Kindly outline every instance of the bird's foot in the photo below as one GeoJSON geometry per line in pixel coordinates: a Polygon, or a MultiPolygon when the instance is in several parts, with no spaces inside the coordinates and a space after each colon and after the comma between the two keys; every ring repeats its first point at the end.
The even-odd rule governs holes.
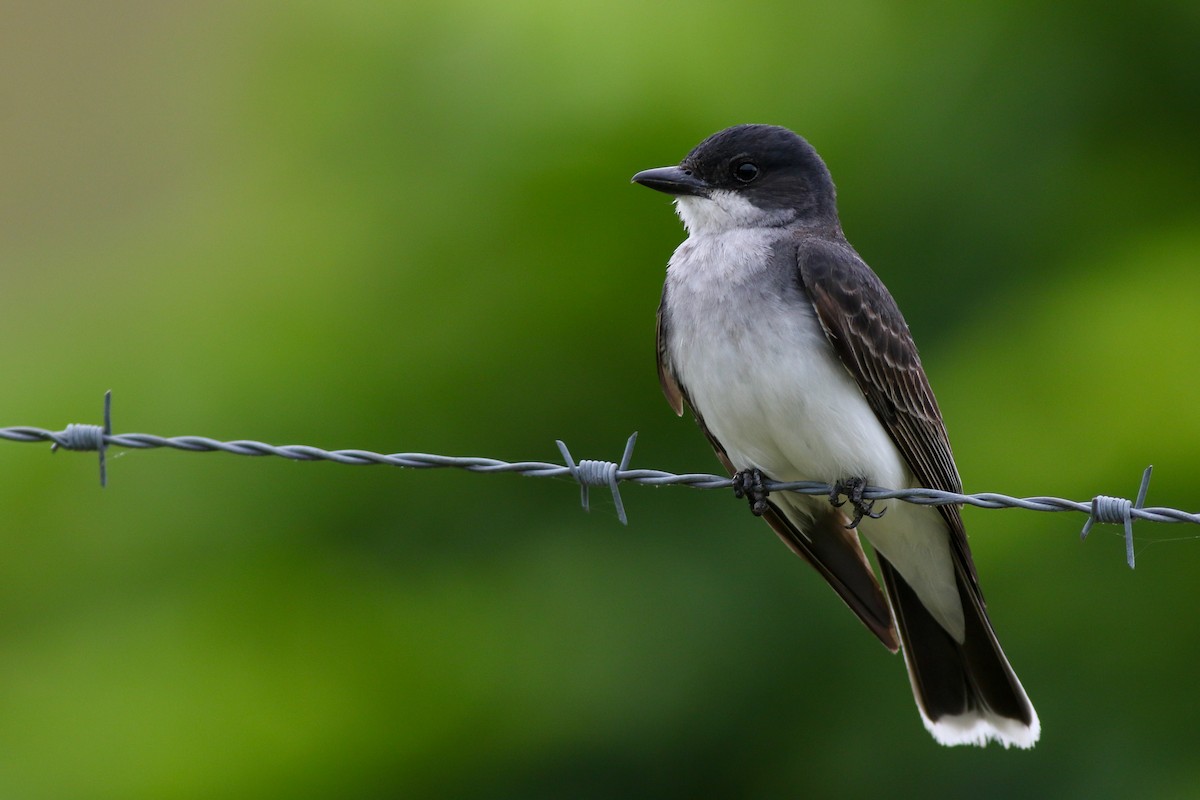
{"type": "Polygon", "coordinates": [[[863,494],[867,486],[866,480],[860,476],[837,481],[833,486],[829,496],[830,503],[836,507],[842,507],[848,500],[854,510],[854,515],[847,528],[855,529],[864,517],[875,519],[881,518],[886,511],[886,507],[877,512],[872,511],[876,501],[864,499],[863,494]],[[845,494],[845,500],[840,499],[845,494]]]}
{"type": "Polygon", "coordinates": [[[755,468],[736,472],[732,479],[735,498],[747,498],[751,512],[756,516],[762,516],[768,508],[767,499],[769,492],[763,485],[764,476],[760,469],[755,468]]]}

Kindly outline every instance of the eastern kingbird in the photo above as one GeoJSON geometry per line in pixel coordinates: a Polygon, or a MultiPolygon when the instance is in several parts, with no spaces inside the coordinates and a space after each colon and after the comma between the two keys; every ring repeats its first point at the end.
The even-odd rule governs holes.
{"type": "Polygon", "coordinates": [[[689,236],[670,258],[658,317],[657,342],[659,381],[676,414],[689,407],[743,496],[794,552],[811,563],[858,617],[893,652],[902,647],[915,698],[926,728],[939,743],[1032,747],[1041,733],[1039,719],[1001,648],[989,621],[958,506],[929,507],[894,501],[878,512],[863,497],[864,486],[927,487],[957,492],[962,488],[942,417],[905,320],[887,289],[846,240],[837,215],[834,185],[826,165],[808,142],[785,128],[763,125],[740,125],[716,133],[697,145],[679,165],[643,171],[632,177],[636,183],[671,195],[689,236]],[[762,489],[764,481],[823,480],[836,488],[829,500],[762,489]],[[874,547],[887,600],[863,551],[858,533],[874,547]],[[841,511],[848,500],[854,519],[841,511]]]}

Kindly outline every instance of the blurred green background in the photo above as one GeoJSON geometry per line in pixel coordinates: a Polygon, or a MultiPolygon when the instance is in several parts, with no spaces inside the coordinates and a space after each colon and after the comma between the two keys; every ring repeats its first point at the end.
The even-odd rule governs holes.
{"type": "MultiPolygon", "coordinates": [[[[635,170],[677,162],[702,136],[739,121],[783,123],[808,137],[831,165],[847,234],[905,308],[941,402],[967,490],[1077,497],[1134,493],[1143,466],[1156,464],[1150,504],[1200,508],[1200,224],[1200,5],[1181,3],[956,3],[332,2],[164,3],[119,0],[9,5],[0,28],[0,377],[0,426],[99,422],[103,390],[114,389],[116,431],[557,461],[556,437],[582,458],[617,458],[630,431],[642,432],[634,466],[716,472],[702,435],[661,400],[653,363],[654,315],[666,260],[683,235],[667,198],[628,184],[635,170]]],[[[96,489],[95,457],[0,442],[0,798],[515,798],[899,796],[1194,798],[1200,794],[1198,528],[1137,524],[1137,571],[1129,571],[1115,526],[1079,544],[1081,516],[967,509],[965,517],[996,627],[1043,720],[1043,739],[1033,752],[939,748],[920,726],[901,659],[887,655],[813,573],[727,493],[626,487],[631,526],[621,527],[603,491],[584,515],[571,482],[152,451],[110,454],[110,488],[96,489]]]]}

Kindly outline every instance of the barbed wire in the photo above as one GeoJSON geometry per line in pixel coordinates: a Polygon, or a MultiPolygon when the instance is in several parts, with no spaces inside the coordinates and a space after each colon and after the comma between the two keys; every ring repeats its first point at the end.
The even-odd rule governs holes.
{"type": "MultiPolygon", "coordinates": [[[[556,442],[565,464],[533,461],[510,462],[487,457],[461,457],[416,453],[383,454],[359,449],[328,450],[308,445],[276,445],[250,440],[223,441],[201,436],[166,437],[145,433],[112,434],[110,391],[104,397],[104,425],[69,424],[62,432],[27,426],[0,427],[0,440],[19,442],[51,442],[52,450],[95,451],[99,454],[101,487],[107,484],[106,450],[110,447],[137,449],[169,448],[189,452],[218,452],[257,457],[277,457],[300,461],[326,461],[350,465],[386,465],[412,469],[451,468],[483,473],[509,472],[531,477],[568,477],[580,484],[582,508],[590,510],[589,488],[606,486],[611,492],[619,521],[629,524],[618,486],[624,482],[654,486],[681,485],[697,489],[721,489],[733,487],[731,478],[705,473],[675,473],[654,469],[630,469],[630,463],[637,434],[630,435],[620,462],[587,459],[576,462],[564,441],[556,442]]],[[[1099,495],[1086,502],[1048,496],[1020,498],[998,493],[966,494],[927,488],[893,489],[869,486],[861,494],[865,500],[895,499],[919,505],[969,505],[985,509],[1014,508],[1045,512],[1075,511],[1088,515],[1080,536],[1085,540],[1095,523],[1124,525],[1127,564],[1134,568],[1132,523],[1135,519],[1166,523],[1200,523],[1200,514],[1164,507],[1143,507],[1153,466],[1145,468],[1136,500],[1099,495]]],[[[816,481],[779,482],[767,479],[762,486],[769,492],[790,491],[813,496],[830,496],[835,487],[816,481]]]]}

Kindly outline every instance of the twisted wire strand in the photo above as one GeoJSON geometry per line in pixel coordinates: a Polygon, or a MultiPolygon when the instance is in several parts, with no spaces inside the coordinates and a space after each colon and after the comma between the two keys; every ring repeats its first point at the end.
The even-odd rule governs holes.
{"type": "MultiPolygon", "coordinates": [[[[26,426],[0,427],[0,440],[19,442],[50,442],[54,450],[100,451],[102,486],[105,482],[104,452],[108,448],[147,449],[168,448],[189,452],[219,452],[252,457],[276,457],[300,461],[326,461],[349,465],[385,465],[413,469],[450,468],[482,473],[513,473],[531,477],[568,477],[580,484],[582,506],[588,510],[590,487],[606,487],[611,491],[620,521],[628,524],[618,487],[621,482],[656,486],[681,485],[697,489],[722,489],[732,487],[732,479],[708,473],[675,473],[654,469],[630,469],[629,464],[637,434],[630,437],[620,462],[586,459],[576,462],[563,442],[556,442],[566,464],[537,461],[508,462],[496,458],[451,456],[421,453],[384,454],[360,449],[328,450],[308,445],[275,445],[252,440],[223,441],[201,436],[166,437],[145,433],[111,434],[111,395],[105,395],[105,426],[72,424],[60,432],[26,426]]],[[[1044,512],[1080,512],[1089,516],[1080,535],[1085,538],[1095,524],[1119,524],[1124,526],[1128,564],[1134,566],[1132,521],[1200,524],[1200,514],[1164,507],[1143,507],[1152,468],[1146,468],[1136,501],[1101,495],[1084,502],[1049,496],[1020,498],[993,492],[966,494],[927,488],[890,489],[870,486],[862,492],[866,500],[894,499],[921,505],[968,505],[987,509],[1014,508],[1044,512]]],[[[769,491],[791,491],[812,496],[828,496],[834,487],[817,481],[781,482],[767,480],[763,486],[769,491]]]]}

